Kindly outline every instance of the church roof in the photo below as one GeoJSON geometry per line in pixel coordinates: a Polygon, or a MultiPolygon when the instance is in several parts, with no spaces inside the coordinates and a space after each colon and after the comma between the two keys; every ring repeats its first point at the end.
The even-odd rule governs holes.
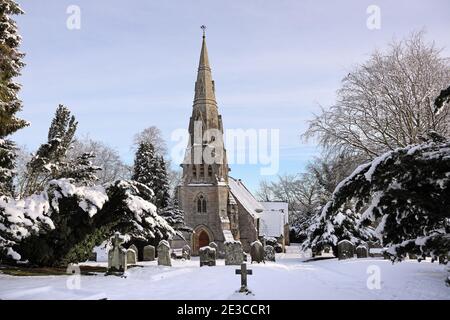
{"type": "Polygon", "coordinates": [[[237,180],[229,176],[229,185],[232,196],[244,207],[246,211],[250,213],[251,215],[256,216],[265,209],[262,204],[258,202],[251,192],[244,185],[241,180],[237,180]]]}

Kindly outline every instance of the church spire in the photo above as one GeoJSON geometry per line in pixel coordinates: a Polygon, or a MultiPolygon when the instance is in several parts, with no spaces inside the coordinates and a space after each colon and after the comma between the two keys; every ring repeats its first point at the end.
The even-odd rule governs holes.
{"type": "Polygon", "coordinates": [[[201,52],[199,64],[199,71],[202,70],[206,70],[211,71],[209,63],[209,61],[206,43],[206,37],[205,33],[206,27],[205,25],[202,25],[201,28],[203,31],[203,37],[201,52]]]}
{"type": "Polygon", "coordinates": [[[201,28],[203,30],[202,45],[199,62],[194,101],[194,106],[199,103],[207,103],[211,104],[216,105],[215,94],[214,82],[212,79],[211,69],[210,67],[205,34],[206,26],[202,25],[201,28]]]}

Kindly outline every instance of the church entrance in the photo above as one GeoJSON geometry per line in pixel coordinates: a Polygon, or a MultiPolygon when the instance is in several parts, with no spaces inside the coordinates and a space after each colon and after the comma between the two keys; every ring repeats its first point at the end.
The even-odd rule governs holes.
{"type": "Polygon", "coordinates": [[[199,243],[199,248],[206,246],[208,246],[210,242],[208,234],[203,230],[202,230],[199,236],[199,238],[198,245],[199,243]]]}
{"type": "Polygon", "coordinates": [[[192,241],[193,247],[192,245],[193,253],[194,255],[198,255],[199,250],[201,247],[208,246],[213,240],[214,242],[214,238],[210,230],[204,225],[200,225],[193,229],[195,230],[194,231],[193,242],[192,241]]]}

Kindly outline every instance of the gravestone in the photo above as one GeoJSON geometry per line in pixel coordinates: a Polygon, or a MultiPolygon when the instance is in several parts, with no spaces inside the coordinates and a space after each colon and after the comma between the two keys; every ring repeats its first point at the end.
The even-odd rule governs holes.
{"type": "Polygon", "coordinates": [[[264,259],[267,261],[271,261],[275,262],[275,250],[273,246],[269,245],[268,245],[264,247],[264,259]]]}
{"type": "Polygon", "coordinates": [[[135,250],[130,248],[126,250],[127,256],[127,264],[130,265],[135,265],[137,261],[137,254],[135,250]]]}
{"type": "Polygon", "coordinates": [[[178,259],[182,259],[183,257],[183,253],[182,249],[172,249],[171,252],[171,258],[175,260],[178,259]]]}
{"type": "Polygon", "coordinates": [[[209,248],[210,247],[216,250],[216,254],[218,250],[218,245],[214,242],[210,242],[209,244],[209,248]]]}
{"type": "Polygon", "coordinates": [[[124,242],[124,238],[120,236],[120,235],[117,231],[114,236],[111,240],[113,247],[109,250],[108,255],[108,269],[106,274],[123,275],[127,268],[127,254],[126,250],[120,245],[124,242]]]}
{"type": "Polygon", "coordinates": [[[209,246],[206,246],[199,249],[200,263],[200,267],[205,266],[203,265],[211,266],[215,266],[216,264],[216,249],[209,246]]]}
{"type": "Polygon", "coordinates": [[[356,249],[357,258],[367,258],[368,256],[368,250],[367,246],[363,245],[359,245],[356,249]]]}
{"type": "Polygon", "coordinates": [[[242,263],[240,269],[235,270],[235,274],[240,275],[241,277],[241,286],[239,292],[249,294],[247,293],[251,293],[249,289],[248,290],[247,279],[247,275],[252,275],[252,271],[251,269],[247,269],[247,267],[246,263],[242,263]]]}
{"type": "Polygon", "coordinates": [[[167,266],[171,266],[170,250],[170,246],[167,240],[161,240],[157,248],[158,256],[158,265],[167,266]]]}
{"type": "Polygon", "coordinates": [[[383,257],[383,248],[378,241],[368,241],[367,244],[369,248],[369,256],[372,257],[383,257]]]}
{"type": "Polygon", "coordinates": [[[243,257],[244,255],[241,242],[239,241],[228,241],[224,243],[225,251],[225,265],[241,265],[243,262],[243,257]]]}
{"type": "Polygon", "coordinates": [[[144,247],[143,252],[143,260],[146,261],[154,261],[155,259],[155,247],[151,245],[148,245],[144,247]]]}
{"type": "Polygon", "coordinates": [[[191,258],[191,249],[189,245],[184,245],[182,249],[182,253],[183,259],[188,260],[192,259],[191,258]]]}
{"type": "Polygon", "coordinates": [[[215,249],[216,251],[216,259],[223,259],[224,257],[224,252],[219,250],[219,246],[214,242],[212,242],[208,245],[211,247],[215,249]]]}
{"type": "Polygon", "coordinates": [[[250,253],[251,259],[251,263],[255,262],[254,261],[258,263],[263,262],[265,263],[264,256],[264,249],[260,241],[258,239],[251,244],[250,253]]]}
{"type": "Polygon", "coordinates": [[[343,240],[338,243],[338,259],[341,260],[346,259],[353,258],[355,253],[355,247],[353,243],[348,240],[343,240]]]}
{"type": "Polygon", "coordinates": [[[138,258],[138,252],[139,254],[138,247],[137,249],[136,245],[133,244],[127,248],[130,249],[131,249],[135,251],[136,255],[136,262],[138,258]]]}

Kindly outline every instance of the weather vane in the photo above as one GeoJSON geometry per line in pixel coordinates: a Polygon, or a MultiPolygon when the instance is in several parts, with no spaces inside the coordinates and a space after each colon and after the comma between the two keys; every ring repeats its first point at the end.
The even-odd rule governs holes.
{"type": "Polygon", "coordinates": [[[205,37],[205,31],[207,27],[205,25],[201,25],[201,27],[200,27],[203,31],[203,37],[205,37]]]}

